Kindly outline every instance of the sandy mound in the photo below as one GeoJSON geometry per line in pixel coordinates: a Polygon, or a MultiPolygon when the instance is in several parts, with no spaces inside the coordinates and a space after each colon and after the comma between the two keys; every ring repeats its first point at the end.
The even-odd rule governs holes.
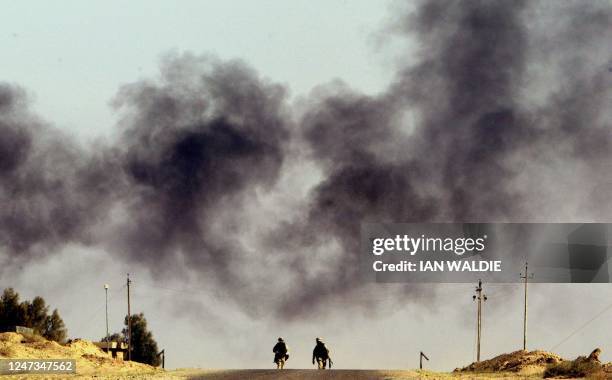
{"type": "Polygon", "coordinates": [[[602,364],[599,358],[602,349],[597,348],[588,356],[580,356],[572,361],[565,361],[549,366],[544,373],[544,378],[584,378],[582,377],[597,379],[608,379],[612,378],[612,363],[602,364]]]}
{"type": "Polygon", "coordinates": [[[550,365],[559,363],[563,361],[561,357],[553,353],[542,351],[530,351],[520,350],[507,354],[503,354],[488,360],[473,363],[466,367],[460,369],[456,369],[455,372],[464,372],[468,371],[479,372],[510,372],[533,373],[543,371],[550,365]]]}
{"type": "Polygon", "coordinates": [[[141,363],[120,361],[112,358],[91,342],[79,339],[74,340],[64,346],[55,342],[49,341],[39,336],[26,335],[9,332],[0,334],[0,358],[27,359],[76,359],[77,373],[81,374],[102,373],[141,374],[162,372],[162,370],[141,363]]]}

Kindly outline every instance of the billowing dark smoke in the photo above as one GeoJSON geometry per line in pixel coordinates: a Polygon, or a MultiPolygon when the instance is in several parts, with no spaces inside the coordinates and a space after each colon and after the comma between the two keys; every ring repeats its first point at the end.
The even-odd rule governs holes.
{"type": "Polygon", "coordinates": [[[216,277],[229,289],[242,286],[238,275],[228,269],[231,262],[239,260],[241,249],[232,242],[233,230],[218,231],[223,215],[230,215],[244,206],[245,193],[270,188],[277,180],[284,158],[284,147],[289,135],[284,107],[284,88],[260,80],[250,69],[240,62],[220,63],[213,60],[186,55],[182,57],[170,57],[165,62],[160,83],[137,83],[123,87],[117,102],[128,114],[123,123],[126,128],[121,144],[124,148],[124,170],[130,191],[126,199],[127,225],[122,228],[122,249],[133,259],[147,264],[155,270],[177,268],[177,261],[216,277]]]}
{"type": "MultiPolygon", "coordinates": [[[[579,45],[586,41],[603,49],[609,37],[612,11],[609,6],[546,8],[544,12],[571,22],[555,26],[557,35],[538,34],[537,23],[543,9],[532,9],[523,1],[469,1],[465,2],[425,1],[415,14],[411,13],[400,21],[399,28],[419,42],[418,63],[402,69],[388,91],[377,97],[356,94],[342,87],[328,89],[332,94],[316,99],[302,120],[304,137],[324,171],[324,180],[312,191],[312,204],[306,220],[291,225],[283,232],[298,235],[317,236],[319,240],[339,240],[344,254],[343,261],[331,272],[339,275],[313,278],[304,274],[295,289],[309,289],[285,304],[280,311],[287,315],[298,315],[312,304],[327,299],[356,298],[355,293],[361,292],[363,280],[358,274],[359,234],[361,222],[398,222],[455,221],[464,222],[609,220],[610,208],[604,205],[598,210],[584,203],[598,187],[610,196],[612,175],[603,163],[612,160],[612,129],[610,116],[611,92],[610,55],[602,57],[590,56],[579,45]],[[534,65],[540,70],[557,70],[552,83],[538,82],[540,73],[530,71],[534,65]],[[548,61],[537,48],[548,45],[555,59],[548,61]],[[531,101],[529,90],[544,92],[531,101]],[[577,65],[576,72],[568,71],[567,62],[577,65]],[[551,198],[562,201],[563,207],[549,203],[551,198]],[[551,192],[567,192],[559,197],[550,197],[551,192]],[[585,174],[569,173],[581,167],[585,174]]],[[[408,286],[400,291],[417,299],[424,295],[424,287],[408,286]]],[[[300,267],[308,268],[309,256],[300,257],[300,267]]]]}
{"type": "MultiPolygon", "coordinates": [[[[350,307],[379,305],[380,291],[373,296],[358,273],[359,232],[361,222],[488,221],[569,221],[610,220],[612,140],[610,107],[612,94],[609,44],[612,12],[607,2],[574,2],[474,1],[423,1],[415,12],[404,12],[395,25],[395,33],[418,42],[388,88],[379,95],[365,95],[339,83],[322,87],[306,100],[306,111],[293,118],[287,107],[284,88],[260,78],[244,64],[186,55],[165,59],[160,80],[125,85],[115,101],[122,115],[122,133],[115,146],[91,151],[72,144],[29,114],[18,89],[0,86],[0,187],[2,198],[0,242],[7,258],[52,252],[68,242],[108,246],[131,262],[146,265],[153,273],[183,277],[187,273],[204,273],[206,283],[224,289],[251,314],[270,308],[278,315],[297,318],[331,301],[350,307]],[[257,207],[281,198],[278,193],[307,193],[306,199],[276,205],[276,214],[257,207]],[[312,178],[312,188],[291,188],[301,180],[291,176],[312,178]],[[278,215],[298,215],[290,220],[269,220],[278,215]],[[253,225],[262,229],[253,237],[253,225]]],[[[429,293],[420,286],[394,288],[418,302],[429,293]]]]}
{"type": "Polygon", "coordinates": [[[25,93],[20,89],[12,86],[0,84],[0,248],[8,262],[22,263],[36,256],[49,254],[59,247],[72,242],[86,244],[93,243],[94,238],[92,229],[106,209],[110,200],[111,189],[116,185],[108,171],[113,165],[105,152],[90,154],[59,132],[38,120],[28,111],[25,93]]]}

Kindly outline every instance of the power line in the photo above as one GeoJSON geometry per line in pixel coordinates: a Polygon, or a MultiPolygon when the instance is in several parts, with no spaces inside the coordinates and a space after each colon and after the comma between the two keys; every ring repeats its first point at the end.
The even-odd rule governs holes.
{"type": "Polygon", "coordinates": [[[144,287],[163,290],[168,291],[179,293],[201,294],[218,297],[222,297],[222,294],[218,291],[214,291],[211,289],[202,289],[194,288],[188,289],[190,288],[177,289],[160,286],[154,285],[145,285],[144,287]]]}
{"type": "Polygon", "coordinates": [[[156,289],[166,290],[169,291],[181,293],[205,294],[210,294],[210,291],[201,290],[197,289],[176,289],[158,286],[153,285],[149,285],[148,287],[156,289]]]}
{"type": "MultiPolygon", "coordinates": [[[[105,306],[106,305],[101,305],[96,309],[95,309],[93,313],[87,318],[81,322],[78,326],[77,331],[82,329],[86,324],[91,322],[98,316],[101,311],[105,306]]],[[[113,292],[111,292],[111,294],[115,294],[121,291],[122,291],[125,286],[125,284],[122,288],[118,289],[117,289],[113,292]]]]}
{"type": "Polygon", "coordinates": [[[95,309],[91,315],[80,323],[78,326],[77,331],[82,329],[86,324],[88,324],[94,320],[94,318],[96,318],[104,307],[106,305],[101,305],[96,309],[95,309]]]}
{"type": "Polygon", "coordinates": [[[582,325],[575,330],[565,338],[558,343],[558,344],[551,348],[551,351],[553,351],[572,337],[581,330],[583,329],[595,320],[604,314],[609,310],[612,309],[612,304],[610,304],[597,314],[582,325]]]}

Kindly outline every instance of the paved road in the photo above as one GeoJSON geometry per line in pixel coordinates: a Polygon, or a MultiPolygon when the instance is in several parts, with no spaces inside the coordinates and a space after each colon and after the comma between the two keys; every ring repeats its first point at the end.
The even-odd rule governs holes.
{"type": "Polygon", "coordinates": [[[411,371],[389,371],[367,370],[328,370],[322,371],[314,370],[308,370],[286,369],[281,371],[275,370],[237,370],[207,371],[200,373],[195,372],[188,375],[188,379],[193,380],[278,380],[320,380],[324,379],[337,380],[398,380],[419,378],[418,373],[411,371]]]}
{"type": "Polygon", "coordinates": [[[323,371],[313,370],[304,370],[287,369],[282,371],[272,370],[229,370],[209,371],[195,370],[191,373],[184,373],[180,374],[184,379],[193,380],[328,380],[410,380],[414,379],[427,380],[439,379],[448,380],[474,380],[497,379],[541,379],[541,376],[520,376],[515,374],[505,373],[499,373],[495,374],[489,373],[478,374],[468,373],[458,374],[426,372],[420,373],[415,371],[403,370],[327,370],[323,371]]]}

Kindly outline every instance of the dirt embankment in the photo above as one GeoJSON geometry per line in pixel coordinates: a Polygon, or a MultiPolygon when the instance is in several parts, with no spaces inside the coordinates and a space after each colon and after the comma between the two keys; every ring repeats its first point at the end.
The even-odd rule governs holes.
{"type": "Polygon", "coordinates": [[[145,364],[133,362],[126,362],[111,358],[110,356],[92,343],[88,341],[77,339],[65,345],[61,345],[56,342],[49,341],[39,336],[26,335],[9,332],[0,334],[0,358],[25,359],[76,359],[77,374],[86,376],[100,373],[122,375],[155,375],[164,371],[145,364]]]}
{"type": "Polygon", "coordinates": [[[534,375],[546,377],[565,378],[576,378],[587,377],[607,379],[612,377],[612,363],[602,364],[599,359],[600,349],[596,349],[588,356],[581,356],[574,360],[566,360],[553,353],[542,351],[529,351],[521,350],[506,354],[500,355],[491,359],[473,363],[463,368],[456,369],[453,373],[515,373],[518,375],[533,376],[534,375]]]}
{"type": "Polygon", "coordinates": [[[548,366],[562,362],[562,358],[556,354],[544,351],[530,351],[520,350],[514,352],[500,355],[488,360],[473,363],[466,367],[454,370],[457,372],[510,372],[528,375],[529,374],[543,373],[548,366]]]}

